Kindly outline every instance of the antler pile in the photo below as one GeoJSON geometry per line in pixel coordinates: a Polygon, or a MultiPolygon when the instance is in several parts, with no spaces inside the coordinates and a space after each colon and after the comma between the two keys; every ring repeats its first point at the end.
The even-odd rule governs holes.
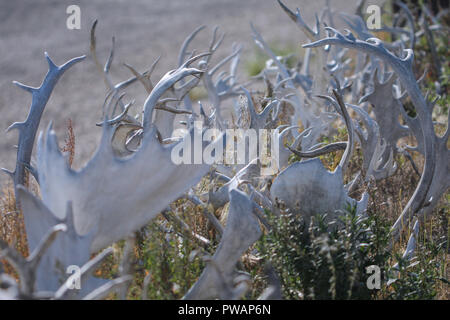
{"type": "MultiPolygon", "coordinates": [[[[20,278],[19,288],[2,275],[1,281],[8,289],[0,292],[6,298],[98,298],[127,284],[130,278],[126,275],[109,282],[92,277],[92,272],[111,251],[108,247],[116,241],[126,238],[147,224],[177,199],[184,198],[203,207],[203,211],[220,236],[219,246],[196,283],[185,295],[186,299],[218,298],[235,299],[242,297],[248,289],[248,278],[237,272],[236,265],[244,254],[260,237],[264,228],[270,228],[264,209],[281,214],[280,207],[308,218],[317,214],[327,214],[331,218],[341,215],[348,205],[355,207],[358,215],[365,215],[369,197],[365,191],[359,201],[349,197],[363,176],[365,182],[383,179],[396,173],[395,154],[416,151],[423,155],[424,164],[420,180],[413,195],[392,228],[392,235],[396,241],[404,228],[412,224],[414,217],[420,218],[430,213],[448,188],[450,179],[448,141],[450,129],[441,137],[435,133],[432,115],[434,103],[422,94],[412,68],[414,55],[412,49],[404,49],[407,43],[413,48],[419,34],[410,23],[410,30],[383,27],[384,31],[401,34],[398,40],[388,44],[374,37],[359,15],[339,15],[360,39],[350,32],[342,33],[334,28],[335,13],[327,6],[321,15],[316,16],[316,27],[313,31],[302,18],[299,9],[296,14],[278,0],[281,7],[308,38],[305,59],[291,70],[286,64],[286,59],[276,56],[252,24],[253,38],[269,58],[266,68],[248,83],[240,83],[237,71],[242,47],[234,43],[230,54],[212,67],[211,60],[224,38],[215,27],[208,49],[203,53],[188,52],[189,45],[204,26],[197,28],[186,39],[180,50],[177,67],[166,73],[154,86],[150,78],[158,60],[143,74],[126,64],[134,76],[115,85],[109,72],[114,55],[115,39],[107,63],[102,67],[96,55],[95,22],[91,31],[91,53],[109,91],[103,107],[102,138],[96,153],[80,170],[72,170],[60,150],[51,124],[38,136],[37,167],[31,167],[32,148],[42,113],[56,83],[64,72],[85,57],[75,58],[58,67],[47,57],[49,70],[41,86],[33,88],[17,83],[21,87],[32,93],[32,102],[26,122],[14,123],[9,129],[20,130],[16,169],[12,173],[18,203],[23,212],[31,255],[25,259],[1,241],[1,254],[17,268],[20,278]],[[237,143],[226,134],[229,129],[248,130],[272,130],[269,142],[254,149],[260,153],[245,163],[199,163],[195,153],[196,136],[203,142],[200,148],[226,154],[223,147],[237,143]],[[142,120],[128,114],[133,104],[122,101],[126,88],[136,82],[142,84],[148,96],[142,107],[142,120]],[[351,175],[348,169],[356,142],[360,145],[363,157],[361,170],[344,185],[344,174],[351,175]],[[75,277],[66,278],[66,269],[72,265],[81,266],[82,291],[69,288],[75,277]],[[344,149],[341,160],[332,172],[319,160],[321,156],[344,149]],[[254,93],[246,87],[261,79],[268,88],[259,110],[254,93]],[[26,189],[25,168],[34,174],[39,184],[41,200],[26,189]],[[332,137],[340,123],[344,124],[349,139],[323,145],[322,137],[332,137]],[[197,193],[195,187],[209,171],[212,187],[219,180],[224,184],[205,193],[197,193]],[[206,89],[207,98],[196,106],[188,94],[199,85],[206,89]],[[226,226],[207,210],[210,204],[216,210],[228,205],[226,226]],[[261,154],[271,147],[274,172],[263,175],[267,163],[261,154]],[[407,114],[402,102],[407,96],[411,99],[417,114],[414,118],[407,114]],[[418,146],[398,147],[405,137],[413,137],[418,146]],[[183,163],[175,163],[171,157],[183,149],[183,163]],[[206,129],[215,129],[214,139],[199,128],[197,121],[206,129]],[[294,110],[290,117],[282,121],[282,108],[294,110]],[[355,65],[346,55],[349,49],[357,52],[355,65]],[[298,161],[290,163],[290,155],[294,155],[298,161]],[[359,100],[357,105],[345,102],[359,100]],[[94,259],[89,258],[103,249],[94,259]]],[[[404,257],[409,256],[414,249],[419,225],[417,221],[404,257]]],[[[411,19],[409,9],[402,7],[406,19],[411,19]]],[[[254,147],[244,140],[245,151],[254,147]]],[[[425,24],[427,34],[432,30],[425,24]]]]}

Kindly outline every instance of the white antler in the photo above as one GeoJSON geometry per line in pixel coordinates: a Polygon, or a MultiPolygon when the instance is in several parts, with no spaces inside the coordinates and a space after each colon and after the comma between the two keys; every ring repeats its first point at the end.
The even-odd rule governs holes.
{"type": "Polygon", "coordinates": [[[14,83],[23,89],[32,94],[32,100],[29,112],[27,118],[24,122],[15,122],[6,130],[9,131],[15,129],[19,130],[19,138],[17,154],[16,167],[14,172],[5,169],[1,169],[10,175],[13,179],[15,186],[25,184],[25,175],[27,167],[33,173],[37,172],[31,166],[30,162],[35,138],[44,109],[59,78],[73,65],[83,60],[85,56],[76,57],[59,66],[56,65],[45,51],[45,56],[47,60],[49,68],[47,73],[41,85],[37,88],[28,86],[15,81],[14,83]]]}
{"type": "Polygon", "coordinates": [[[236,264],[243,254],[252,244],[258,240],[262,233],[257,219],[253,214],[253,203],[247,195],[237,189],[230,189],[229,194],[230,204],[226,226],[217,250],[198,280],[185,296],[184,299],[208,299],[217,298],[224,299],[239,298],[242,294],[240,287],[234,287],[233,281],[236,276],[235,268],[236,264]]]}
{"type": "MultiPolygon", "coordinates": [[[[45,135],[41,134],[38,145],[38,170],[41,177],[41,191],[44,203],[60,218],[64,218],[63,214],[66,202],[72,200],[74,211],[74,221],[76,230],[83,235],[91,231],[94,226],[98,224],[98,230],[94,237],[91,252],[95,252],[113,242],[123,238],[133,231],[138,229],[152,219],[171,202],[198,182],[204,174],[208,173],[209,166],[205,164],[175,164],[171,159],[172,150],[176,145],[161,145],[156,137],[155,129],[149,128],[144,134],[140,149],[129,157],[124,159],[116,158],[110,142],[115,129],[104,125],[102,139],[99,147],[94,157],[80,171],[74,171],[68,167],[65,160],[58,147],[55,134],[50,126],[45,135]]],[[[193,135],[186,135],[185,139],[192,139],[193,135]]]]}
{"type": "Polygon", "coordinates": [[[412,50],[406,49],[407,56],[403,58],[399,58],[387,50],[379,39],[371,38],[365,41],[359,40],[350,34],[346,36],[332,28],[326,28],[335,35],[303,46],[306,47],[315,47],[327,45],[334,45],[359,50],[378,57],[388,64],[394,71],[400,80],[401,83],[409,95],[416,109],[418,119],[420,122],[420,130],[413,132],[417,139],[424,141],[424,149],[425,163],[421,178],[416,190],[397,221],[392,228],[393,234],[397,239],[404,225],[408,225],[411,220],[413,215],[419,212],[429,202],[430,198],[428,195],[433,178],[436,166],[436,149],[435,142],[436,138],[430,110],[427,103],[418,86],[412,70],[412,66],[413,54],[412,50]]]}

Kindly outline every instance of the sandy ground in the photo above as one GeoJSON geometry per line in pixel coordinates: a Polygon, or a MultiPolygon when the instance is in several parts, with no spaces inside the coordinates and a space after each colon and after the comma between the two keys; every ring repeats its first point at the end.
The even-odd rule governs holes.
{"type": "MultiPolygon", "coordinates": [[[[138,0],[131,1],[119,0],[86,0],[82,1],[50,0],[0,0],[0,167],[14,168],[16,153],[14,147],[18,137],[16,132],[4,133],[6,128],[12,123],[26,118],[31,98],[29,94],[13,85],[11,81],[15,80],[38,87],[48,69],[43,51],[48,52],[56,63],[60,64],[73,57],[89,53],[89,31],[94,18],[99,20],[97,31],[98,53],[103,62],[107,58],[112,35],[116,36],[116,55],[111,73],[114,80],[118,82],[128,78],[131,74],[122,64],[127,62],[142,71],[149,67],[156,57],[163,56],[153,76],[154,83],[166,72],[176,66],[178,51],[185,37],[199,25],[204,24],[208,26],[193,44],[200,50],[207,48],[213,27],[218,24],[227,36],[216,59],[230,52],[232,42],[243,43],[247,53],[255,51],[248,22],[252,21],[268,42],[284,46],[299,46],[305,40],[302,34],[279,7],[275,0],[138,0]],[[67,30],[66,25],[66,7],[75,3],[81,7],[81,30],[67,30]]],[[[102,78],[95,68],[92,60],[89,56],[85,61],[75,66],[61,78],[52,95],[42,118],[40,130],[44,129],[52,119],[61,145],[66,132],[66,123],[69,118],[73,121],[76,139],[75,167],[80,167],[95,151],[100,135],[100,130],[94,123],[100,120],[101,108],[106,92],[102,78]]],[[[325,0],[284,0],[290,8],[300,7],[305,20],[312,25],[315,12],[319,12],[325,5],[325,0]]],[[[332,0],[333,8],[354,13],[356,0],[332,0]]],[[[129,93],[136,98],[135,113],[140,112],[145,96],[141,87],[129,93]]],[[[0,183],[6,181],[6,176],[1,174],[0,183]]]]}

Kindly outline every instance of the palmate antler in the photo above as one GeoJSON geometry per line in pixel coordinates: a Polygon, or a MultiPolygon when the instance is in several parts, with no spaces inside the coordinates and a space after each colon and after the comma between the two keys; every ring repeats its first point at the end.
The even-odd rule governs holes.
{"type": "MultiPolygon", "coordinates": [[[[28,245],[30,250],[35,250],[46,233],[49,230],[55,225],[65,225],[64,232],[58,236],[57,240],[48,246],[39,264],[34,270],[36,277],[36,289],[42,291],[47,291],[54,292],[61,286],[60,279],[64,279],[67,277],[66,270],[71,265],[82,266],[90,260],[90,249],[95,233],[95,227],[87,235],[81,235],[75,230],[74,219],[74,214],[71,203],[68,202],[64,211],[65,217],[61,218],[51,212],[42,202],[42,201],[34,196],[22,186],[18,186],[18,194],[23,213],[27,235],[28,245]]],[[[91,277],[85,277],[83,284],[83,293],[87,293],[103,284],[106,281],[100,281],[91,277]]]]}
{"type": "Polygon", "coordinates": [[[208,173],[209,166],[204,164],[195,165],[186,164],[176,165],[171,160],[171,153],[175,145],[162,146],[156,137],[155,130],[150,128],[144,134],[142,144],[139,150],[126,159],[119,159],[115,157],[110,142],[114,130],[105,125],[100,146],[95,156],[78,172],[74,171],[67,166],[66,161],[58,149],[56,138],[50,127],[47,131],[45,142],[42,134],[39,140],[38,151],[38,171],[40,175],[42,197],[45,204],[60,218],[64,218],[63,214],[66,201],[72,200],[74,209],[74,222],[76,230],[83,235],[91,231],[94,226],[98,224],[98,228],[90,252],[95,252],[113,242],[125,237],[131,232],[146,224],[170,203],[198,182],[204,174],[208,173]]]}
{"type": "MultiPolygon", "coordinates": [[[[75,230],[82,235],[86,235],[98,224],[98,229],[95,233],[90,252],[95,252],[117,240],[123,238],[149,221],[170,203],[198,182],[208,170],[209,166],[204,164],[194,165],[187,164],[175,165],[171,159],[172,151],[177,144],[161,145],[157,137],[156,127],[152,123],[152,113],[164,93],[185,77],[203,73],[203,71],[189,66],[197,60],[210,54],[205,53],[190,58],[178,68],[167,73],[154,87],[144,104],[143,127],[143,136],[140,148],[130,156],[125,158],[117,158],[110,142],[116,131],[111,125],[103,125],[103,133],[100,145],[94,157],[80,171],[74,171],[67,166],[66,161],[59,150],[55,135],[50,125],[45,134],[40,135],[38,146],[37,164],[43,201],[59,219],[64,219],[66,203],[72,200],[75,230]]],[[[190,139],[194,136],[190,134],[185,139],[190,139]]]]}
{"type": "Polygon", "coordinates": [[[366,129],[366,132],[364,132],[357,121],[354,122],[356,132],[363,154],[363,163],[362,168],[365,172],[367,182],[372,177],[378,180],[383,179],[395,173],[397,166],[394,161],[392,145],[388,145],[385,140],[381,138],[379,124],[373,119],[372,119],[368,113],[358,106],[348,104],[348,106],[354,110],[358,114],[366,129]],[[388,156],[387,160],[385,159],[386,153],[388,156]]]}
{"type": "Polygon", "coordinates": [[[421,209],[430,205],[430,201],[435,200],[437,195],[430,194],[431,189],[436,170],[444,170],[444,176],[448,177],[448,151],[438,153],[437,143],[437,139],[434,129],[431,110],[417,83],[412,69],[413,53],[410,49],[405,50],[407,54],[404,58],[399,58],[387,50],[379,39],[371,38],[364,41],[358,40],[351,34],[345,35],[334,29],[329,27],[326,29],[335,35],[303,46],[306,47],[315,47],[327,45],[334,45],[358,50],[375,56],[381,59],[391,67],[396,74],[406,91],[409,95],[417,113],[417,118],[413,121],[417,122],[416,130],[412,129],[417,141],[423,141],[424,155],[425,160],[424,167],[419,183],[413,195],[400,216],[392,228],[393,235],[397,240],[402,229],[411,222],[412,216],[420,212],[421,209]],[[437,157],[444,158],[442,163],[437,162],[437,157]]]}
{"type": "Polygon", "coordinates": [[[373,111],[379,127],[380,127],[380,137],[385,140],[388,145],[388,149],[391,149],[395,152],[397,152],[396,144],[400,138],[408,136],[410,133],[409,127],[399,124],[399,118],[401,114],[401,110],[403,107],[398,98],[394,96],[393,88],[396,78],[392,73],[388,75],[388,78],[381,82],[378,79],[378,69],[375,69],[373,77],[374,87],[372,92],[361,98],[360,102],[369,101],[373,106],[373,111]]]}
{"type": "Polygon", "coordinates": [[[293,212],[299,212],[307,219],[316,214],[323,214],[327,213],[329,218],[333,218],[339,211],[344,210],[347,204],[355,206],[358,214],[362,214],[366,208],[368,199],[368,195],[365,193],[360,201],[356,201],[348,196],[348,192],[343,183],[343,173],[346,169],[352,153],[354,141],[353,124],[340,95],[334,90],[335,100],[330,97],[328,97],[340,110],[344,118],[348,131],[349,138],[343,155],[339,164],[333,172],[328,171],[324,166],[318,157],[312,159],[294,163],[281,172],[274,180],[270,190],[271,199],[274,204],[279,204],[281,203],[293,212]]]}
{"type": "Polygon", "coordinates": [[[90,260],[89,248],[92,240],[92,234],[87,236],[79,236],[74,228],[71,207],[69,203],[66,219],[62,220],[55,217],[42,202],[22,187],[18,186],[17,190],[28,227],[27,236],[31,254],[26,258],[5,243],[0,239],[0,256],[10,262],[19,275],[19,285],[14,280],[10,281],[2,274],[0,293],[0,299],[65,299],[84,298],[93,299],[100,296],[104,296],[120,287],[132,279],[126,275],[111,281],[93,278],[92,274],[106,258],[112,254],[112,248],[106,249],[90,260]],[[69,276],[68,267],[79,267],[80,272],[69,276]]]}
{"type": "MultiPolygon", "coordinates": [[[[17,198],[22,204],[30,249],[35,249],[46,230],[57,224],[63,223],[66,233],[50,246],[46,254],[39,254],[39,261],[30,260],[33,266],[24,271],[25,277],[21,282],[25,287],[19,290],[26,295],[31,295],[36,284],[38,289],[50,292],[58,291],[57,297],[73,297],[74,293],[63,288],[58,289],[64,276],[65,268],[69,265],[83,266],[88,261],[91,254],[126,236],[147,223],[171,202],[198,182],[209,169],[208,165],[174,164],[171,159],[173,150],[178,144],[161,145],[157,137],[157,129],[151,121],[153,110],[159,105],[161,96],[179,81],[188,76],[197,76],[204,71],[188,66],[199,59],[210,54],[204,53],[190,58],[178,68],[167,73],[154,87],[144,105],[143,138],[139,149],[130,156],[118,158],[114,147],[118,132],[116,125],[122,121],[130,105],[124,106],[122,113],[113,119],[108,121],[106,109],[104,118],[102,140],[95,156],[79,171],[71,170],[60,151],[51,124],[45,134],[39,134],[37,170],[43,202],[31,195],[21,185],[16,186],[17,198]]],[[[35,89],[20,85],[33,94],[33,102],[27,122],[15,124],[11,127],[21,129],[19,155],[25,150],[31,155],[32,140],[26,139],[34,138],[42,111],[57,80],[66,69],[84,57],[76,58],[58,68],[47,56],[50,68],[41,88],[35,89]]],[[[129,281],[125,278],[100,286],[104,282],[89,278],[90,267],[82,272],[83,282],[83,294],[90,292],[88,298],[96,298],[129,281]]],[[[110,56],[107,63],[108,69],[112,59],[110,56]]],[[[110,89],[117,92],[117,85],[110,89]]],[[[133,81],[141,77],[138,73],[133,81]]],[[[115,105],[120,104],[121,95],[115,105]]],[[[192,132],[185,139],[193,137],[192,132]]]]}

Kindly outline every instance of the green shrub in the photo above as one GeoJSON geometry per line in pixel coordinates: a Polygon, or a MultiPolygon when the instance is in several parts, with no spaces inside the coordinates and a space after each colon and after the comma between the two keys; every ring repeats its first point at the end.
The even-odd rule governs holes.
{"type": "Polygon", "coordinates": [[[408,263],[402,259],[400,254],[391,254],[389,250],[390,239],[389,234],[389,223],[377,214],[361,217],[356,214],[355,208],[349,207],[339,219],[328,224],[325,221],[326,215],[314,217],[308,225],[299,214],[282,214],[279,218],[271,214],[273,228],[259,243],[259,248],[265,261],[269,261],[278,273],[285,299],[433,299],[436,295],[436,286],[440,279],[445,282],[440,271],[445,263],[444,242],[429,242],[418,248],[418,255],[408,263]],[[370,274],[366,272],[366,268],[371,265],[379,266],[381,273],[381,290],[369,289],[366,283],[370,274]],[[398,270],[391,267],[398,261],[398,270]]]}

